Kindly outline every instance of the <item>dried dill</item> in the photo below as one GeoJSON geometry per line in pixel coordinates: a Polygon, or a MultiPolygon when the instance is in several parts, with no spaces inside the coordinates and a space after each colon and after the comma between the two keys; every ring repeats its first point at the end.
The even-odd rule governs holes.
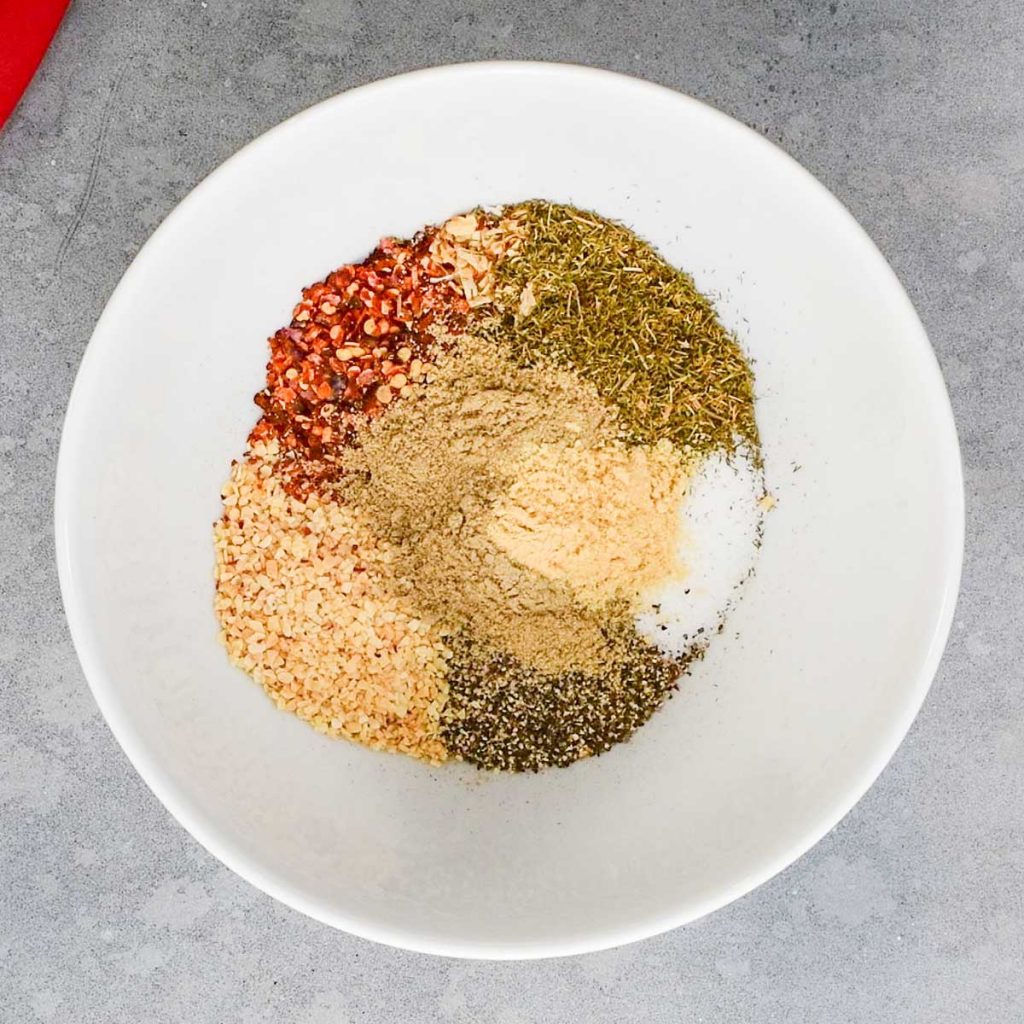
{"type": "Polygon", "coordinates": [[[515,361],[527,367],[544,358],[574,369],[616,407],[629,441],[649,444],[666,437],[686,452],[733,451],[743,444],[758,453],[758,433],[754,415],[753,373],[739,345],[718,320],[713,307],[686,273],[671,266],[649,245],[624,226],[569,206],[534,200],[505,211],[526,227],[528,237],[516,251],[499,262],[496,269],[498,313],[472,329],[508,346],[515,361]]]}

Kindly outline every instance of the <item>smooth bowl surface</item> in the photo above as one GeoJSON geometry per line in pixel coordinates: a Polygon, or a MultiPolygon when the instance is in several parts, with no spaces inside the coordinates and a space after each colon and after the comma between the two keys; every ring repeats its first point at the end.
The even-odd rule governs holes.
{"type": "Polygon", "coordinates": [[[963,555],[963,497],[958,448],[947,395],[923,329],[891,269],[852,218],[826,190],[781,151],[728,117],[669,90],[605,72],[556,65],[480,64],[421,71],[340,95],[296,116],[243,149],[192,192],[144,246],[111,298],[86,352],[68,410],[57,476],[56,531],[61,585],[73,638],[98,703],[133,764],[173,814],[208,849],[255,885],[309,915],[362,936],[418,950],[474,957],[537,957],[594,950],[651,935],[702,916],[754,888],[802,854],[850,809],[889,760],[924,699],[949,630],[963,555]],[[722,633],[674,699],[628,743],[597,759],[534,776],[492,776],[458,765],[437,769],[323,737],[273,706],[254,683],[227,662],[212,613],[212,523],[219,513],[219,489],[257,414],[251,398],[263,381],[267,336],[287,321],[301,287],[365,253],[385,234],[404,234],[466,208],[536,196],[567,201],[624,221],[694,275],[755,360],[768,484],[779,503],[767,523],[757,570],[722,633]]]}

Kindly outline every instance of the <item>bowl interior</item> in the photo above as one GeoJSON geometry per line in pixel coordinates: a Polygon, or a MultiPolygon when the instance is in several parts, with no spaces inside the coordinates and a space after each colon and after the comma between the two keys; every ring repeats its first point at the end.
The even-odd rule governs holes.
{"type": "Polygon", "coordinates": [[[128,271],[95,331],[69,407],[58,476],[57,532],[62,585],[73,636],[97,699],[134,764],[181,822],[228,864],[274,895],[334,925],[411,948],[478,956],[548,955],[609,946],[692,919],[752,888],[800,854],[848,810],[889,759],[927,691],[951,618],[962,544],[961,484],[955,435],[941,378],[916,315],[885,262],[838,202],[778,150],[725,116],[662,89],[604,73],[538,65],[476,65],[405,76],[322,103],[259,139],[206,180],[159,229],[128,271]],[[262,382],[266,337],[287,319],[300,288],[344,261],[362,257],[383,234],[404,233],[466,207],[533,196],[565,200],[623,220],[693,274],[755,359],[769,486],[779,502],[768,521],[757,570],[726,627],[674,699],[629,743],[594,761],[536,776],[490,776],[459,766],[438,770],[322,737],[273,706],[223,655],[212,616],[212,528],[222,482],[257,413],[250,399],[262,382]]]}

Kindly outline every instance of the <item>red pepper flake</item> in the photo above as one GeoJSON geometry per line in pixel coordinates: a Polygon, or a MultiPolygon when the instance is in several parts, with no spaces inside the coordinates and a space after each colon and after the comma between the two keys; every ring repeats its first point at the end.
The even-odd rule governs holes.
{"type": "Polygon", "coordinates": [[[432,328],[441,327],[446,336],[463,332],[470,309],[488,302],[494,283],[486,260],[494,261],[517,244],[516,222],[476,213],[455,216],[440,228],[428,228],[409,241],[385,237],[363,262],[343,266],[305,289],[288,325],[271,336],[266,386],[254,399],[264,413],[250,435],[250,444],[276,440],[283,456],[280,466],[288,490],[300,498],[337,478],[341,450],[350,443],[358,423],[382,414],[391,403],[414,394],[413,383],[424,380],[441,346],[432,328]]]}
{"type": "Polygon", "coordinates": [[[363,263],[342,266],[323,280],[304,289],[289,326],[279,329],[271,338],[266,387],[254,397],[264,415],[251,434],[250,441],[275,439],[304,468],[298,476],[311,476],[310,461],[331,461],[331,449],[350,442],[355,427],[362,417],[379,415],[405,383],[390,387],[389,378],[402,373],[413,358],[429,365],[439,345],[429,326],[441,323],[449,333],[458,333],[464,326],[469,307],[458,281],[447,267],[439,267],[430,252],[436,228],[407,241],[385,238],[363,263]]]}

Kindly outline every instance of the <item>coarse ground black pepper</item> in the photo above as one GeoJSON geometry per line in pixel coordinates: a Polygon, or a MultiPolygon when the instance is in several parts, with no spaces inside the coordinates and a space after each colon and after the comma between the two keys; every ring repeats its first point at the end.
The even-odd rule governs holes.
{"type": "Polygon", "coordinates": [[[451,754],[484,769],[535,772],[550,766],[566,766],[585,757],[602,754],[640,728],[677,687],[678,678],[703,649],[695,649],[680,659],[668,660],[630,628],[614,639],[620,656],[595,675],[576,672],[545,674],[527,666],[507,654],[482,645],[467,635],[458,635],[447,640],[452,656],[448,664],[449,695],[441,717],[441,737],[451,754]]]}

